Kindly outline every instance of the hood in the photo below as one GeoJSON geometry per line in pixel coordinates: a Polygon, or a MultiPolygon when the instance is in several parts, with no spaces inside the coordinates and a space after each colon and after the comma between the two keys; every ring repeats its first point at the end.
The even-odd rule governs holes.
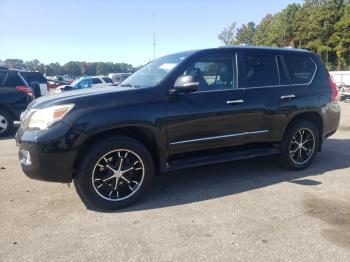
{"type": "Polygon", "coordinates": [[[118,94],[130,91],[136,91],[136,89],[131,87],[121,87],[109,86],[111,87],[95,88],[90,88],[75,90],[67,92],[63,92],[58,94],[54,94],[49,96],[44,96],[36,99],[28,106],[28,110],[32,108],[37,109],[44,108],[49,106],[56,105],[71,103],[75,103],[88,102],[89,98],[100,96],[102,100],[113,95],[114,98],[114,94],[118,94]]]}

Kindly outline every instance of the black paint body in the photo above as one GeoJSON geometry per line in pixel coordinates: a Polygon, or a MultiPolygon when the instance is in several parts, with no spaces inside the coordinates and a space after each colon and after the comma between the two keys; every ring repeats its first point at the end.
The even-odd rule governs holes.
{"type": "Polygon", "coordinates": [[[195,52],[175,68],[159,85],[149,88],[121,88],[115,87],[74,91],[50,97],[37,99],[29,108],[43,108],[53,105],[74,103],[76,107],[61,121],[56,123],[47,130],[30,130],[24,120],[16,136],[19,147],[30,151],[33,164],[29,166],[22,166],[25,173],[30,177],[43,180],[62,182],[70,182],[74,175],[74,171],[79,162],[79,157],[95,142],[108,135],[121,133],[137,138],[150,149],[160,170],[166,171],[176,167],[170,163],[179,159],[206,154],[211,154],[248,148],[255,148],[268,145],[277,149],[289,124],[295,118],[305,114],[320,120],[321,141],[337,130],[340,117],[340,109],[338,103],[331,100],[331,90],[329,86],[327,73],[319,58],[313,53],[301,50],[246,47],[233,47],[202,50],[195,52]],[[240,59],[241,55],[249,52],[279,56],[287,55],[308,55],[317,63],[317,70],[312,82],[308,85],[294,85],[290,84],[252,88],[245,88],[239,77],[243,70],[240,59]],[[206,55],[232,56],[237,66],[238,84],[237,89],[175,94],[170,92],[177,78],[194,60],[206,55]],[[281,96],[295,94],[295,100],[281,100],[281,96]],[[227,100],[244,100],[239,104],[227,104],[227,100]]]}

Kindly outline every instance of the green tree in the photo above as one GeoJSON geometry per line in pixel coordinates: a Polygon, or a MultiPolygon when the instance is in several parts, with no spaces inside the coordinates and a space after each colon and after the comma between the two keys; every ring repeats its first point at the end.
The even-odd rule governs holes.
{"type": "Polygon", "coordinates": [[[86,63],[86,67],[85,72],[86,75],[91,76],[96,75],[97,70],[96,69],[96,63],[86,63]]]}
{"type": "Polygon", "coordinates": [[[273,16],[270,14],[268,14],[268,15],[264,17],[260,23],[256,28],[256,32],[254,36],[254,42],[253,40],[254,45],[259,45],[263,46],[266,45],[270,45],[270,46],[274,45],[273,41],[270,38],[270,29],[272,24],[273,16]]]}
{"type": "Polygon", "coordinates": [[[33,59],[35,60],[26,61],[24,64],[25,69],[29,71],[38,71],[42,73],[44,73],[45,69],[45,68],[44,64],[39,61],[38,59],[33,59]]]}
{"type": "Polygon", "coordinates": [[[350,4],[345,7],[341,18],[335,25],[335,31],[332,36],[330,41],[333,45],[336,52],[337,62],[337,68],[338,70],[345,69],[350,69],[350,67],[345,67],[350,65],[350,4]]]}
{"type": "Polygon", "coordinates": [[[103,62],[98,62],[96,68],[96,74],[99,75],[104,75],[108,74],[109,70],[109,68],[107,64],[103,62]]]}
{"type": "Polygon", "coordinates": [[[78,62],[74,62],[72,61],[67,63],[63,66],[64,72],[65,74],[75,76],[80,76],[81,74],[81,70],[79,65],[78,62]]]}
{"type": "Polygon", "coordinates": [[[347,68],[350,64],[349,44],[350,40],[350,28],[349,12],[350,0],[304,0],[304,4],[291,4],[281,11],[273,15],[270,14],[264,17],[257,26],[249,28],[248,25],[244,25],[235,32],[235,23],[227,28],[219,35],[219,39],[226,44],[244,43],[257,45],[270,46],[289,46],[309,49],[319,54],[321,58],[327,65],[332,67],[336,64],[338,69],[347,68]]]}
{"type": "Polygon", "coordinates": [[[225,28],[224,29],[218,36],[219,40],[220,40],[225,43],[224,44],[228,45],[232,45],[235,44],[236,38],[235,31],[236,27],[236,23],[234,21],[233,23],[225,28]]]}
{"type": "Polygon", "coordinates": [[[239,28],[237,29],[236,34],[236,43],[239,44],[246,44],[250,45],[253,44],[254,37],[256,29],[255,27],[255,23],[254,22],[250,22],[246,25],[244,24],[239,28]]]}
{"type": "Polygon", "coordinates": [[[64,73],[64,71],[62,67],[59,63],[50,63],[50,64],[45,66],[46,75],[49,76],[63,75],[64,73]]]}
{"type": "Polygon", "coordinates": [[[23,60],[19,59],[6,59],[4,62],[8,68],[17,69],[24,69],[25,67],[23,60]]]}

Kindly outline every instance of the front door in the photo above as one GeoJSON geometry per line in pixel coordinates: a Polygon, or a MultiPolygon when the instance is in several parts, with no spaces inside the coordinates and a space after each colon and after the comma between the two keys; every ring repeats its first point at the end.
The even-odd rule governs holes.
{"type": "Polygon", "coordinates": [[[227,55],[205,56],[197,59],[182,73],[185,75],[193,75],[198,79],[199,85],[198,91],[190,93],[173,95],[168,97],[167,112],[167,131],[169,154],[172,155],[203,150],[241,145],[245,143],[246,132],[246,125],[245,114],[247,110],[247,106],[245,102],[245,94],[243,89],[238,89],[236,73],[236,59],[235,54],[227,55]]]}

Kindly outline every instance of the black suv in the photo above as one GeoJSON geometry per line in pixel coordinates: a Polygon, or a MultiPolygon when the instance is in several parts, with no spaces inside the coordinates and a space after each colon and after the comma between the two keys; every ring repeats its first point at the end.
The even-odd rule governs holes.
{"type": "Polygon", "coordinates": [[[41,96],[40,85],[44,84],[44,87],[47,88],[47,82],[45,77],[41,73],[37,72],[31,72],[15,70],[9,70],[4,67],[0,67],[0,137],[9,135],[13,130],[14,126],[13,121],[20,119],[20,114],[25,111],[28,105],[35,97],[41,96]]]}
{"type": "Polygon", "coordinates": [[[146,65],[121,83],[120,88],[106,88],[75,91],[47,98],[40,98],[31,104],[21,119],[21,126],[16,136],[22,169],[29,177],[42,180],[61,182],[74,182],[79,194],[87,205],[106,210],[111,210],[126,206],[141,196],[150,184],[155,174],[178,169],[240,159],[269,155],[280,154],[283,165],[288,168],[298,170],[305,168],[313,161],[325,138],[336,132],[340,118],[337,88],[317,55],[304,50],[282,48],[230,47],[178,53],[157,59],[146,65]]]}

